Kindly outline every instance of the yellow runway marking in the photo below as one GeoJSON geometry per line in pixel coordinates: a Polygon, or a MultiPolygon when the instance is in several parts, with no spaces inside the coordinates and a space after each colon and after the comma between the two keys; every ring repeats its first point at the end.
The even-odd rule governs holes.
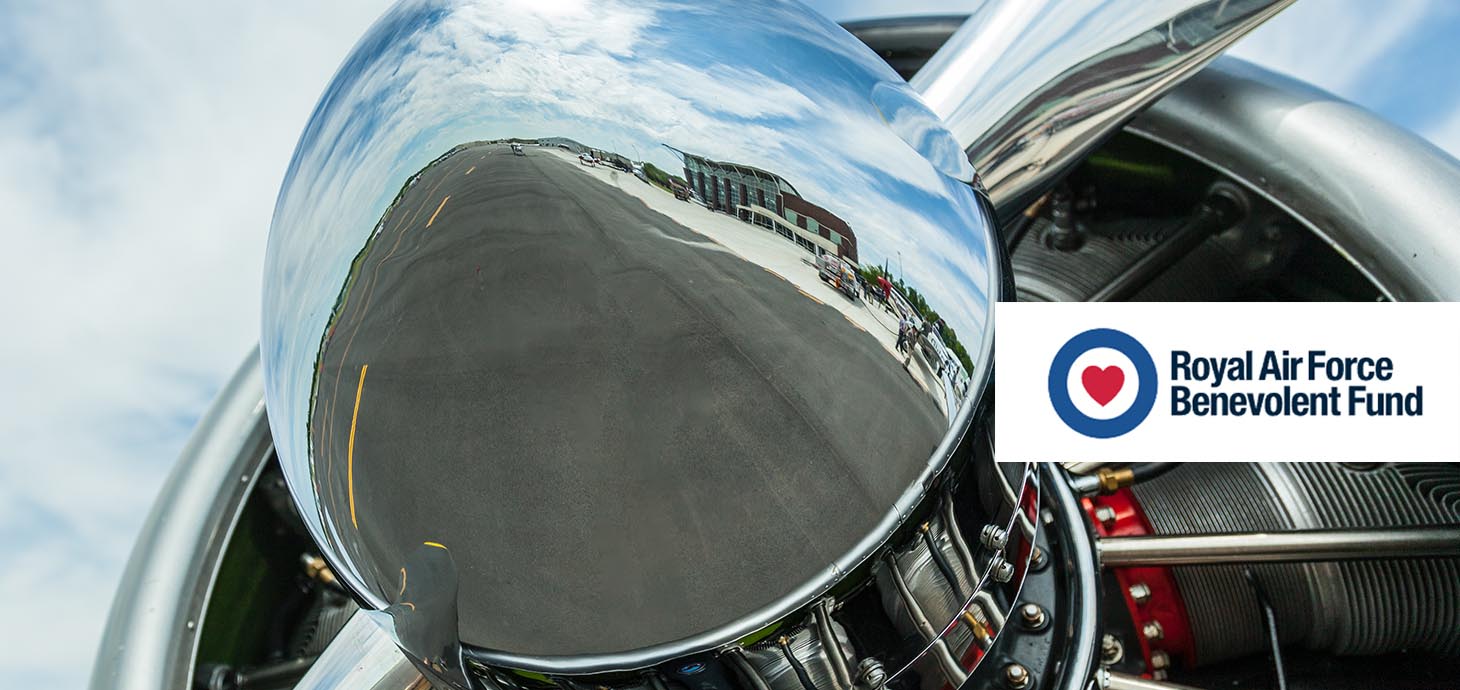
{"type": "Polygon", "coordinates": [[[353,485],[353,451],[355,443],[355,435],[361,396],[363,389],[363,385],[368,369],[368,364],[361,367],[350,431],[347,455],[347,478],[349,507],[353,526],[358,530],[358,524],[356,516],[355,501],[353,485]]]}
{"type": "Polygon", "coordinates": [[[763,270],[780,279],[785,280],[785,278],[775,271],[768,268],[763,268],[763,270]]]}
{"type": "Polygon", "coordinates": [[[426,227],[429,228],[439,214],[450,197],[448,194],[447,196],[443,198],[440,204],[427,223],[426,227]]]}
{"type": "Polygon", "coordinates": [[[438,548],[445,550],[449,550],[445,546],[437,542],[427,541],[422,543],[423,545],[438,548]]]}
{"type": "Polygon", "coordinates": [[[798,291],[806,297],[819,304],[825,304],[821,300],[815,297],[804,290],[798,287],[798,291]]]}
{"type": "Polygon", "coordinates": [[[843,313],[844,318],[855,327],[863,332],[867,332],[865,328],[863,327],[849,316],[843,313]]]}
{"type": "Polygon", "coordinates": [[[469,175],[475,170],[476,166],[472,166],[463,174],[468,175],[469,175]]]}

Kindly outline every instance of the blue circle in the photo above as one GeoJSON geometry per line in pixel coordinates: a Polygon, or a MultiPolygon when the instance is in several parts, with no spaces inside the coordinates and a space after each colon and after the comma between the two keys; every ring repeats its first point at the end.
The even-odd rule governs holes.
{"type": "Polygon", "coordinates": [[[1157,389],[1155,365],[1148,351],[1133,337],[1121,331],[1105,328],[1086,330],[1073,337],[1058,351],[1051,364],[1048,380],[1048,390],[1051,402],[1057,414],[1072,430],[1092,438],[1111,438],[1120,436],[1134,429],[1147,417],[1154,405],[1157,389]],[[1110,348],[1122,353],[1133,363],[1138,376],[1138,388],[1135,400],[1127,411],[1112,419],[1097,419],[1084,414],[1074,404],[1069,394],[1068,381],[1069,372],[1078,357],[1088,351],[1097,348],[1110,348]]]}
{"type": "Polygon", "coordinates": [[[697,662],[691,663],[679,669],[679,673],[683,675],[689,675],[701,673],[705,668],[705,664],[697,662]]]}

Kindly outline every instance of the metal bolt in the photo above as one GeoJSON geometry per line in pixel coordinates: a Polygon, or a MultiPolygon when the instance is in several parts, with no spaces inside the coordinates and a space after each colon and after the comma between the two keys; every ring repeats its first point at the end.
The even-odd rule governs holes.
{"type": "Polygon", "coordinates": [[[1028,669],[1020,664],[1016,663],[1012,663],[1005,667],[1004,677],[1008,687],[1014,690],[1024,690],[1030,686],[1030,675],[1028,669]]]}
{"type": "Polygon", "coordinates": [[[1103,505],[1097,507],[1094,514],[1095,518],[1101,525],[1107,529],[1113,528],[1116,521],[1116,511],[1112,507],[1103,505]]]}
{"type": "Polygon", "coordinates": [[[1138,582],[1131,585],[1128,590],[1130,597],[1138,604],[1144,604],[1150,599],[1152,592],[1148,585],[1142,582],[1138,582]]]}
{"type": "Polygon", "coordinates": [[[1030,563],[1030,568],[1036,572],[1041,571],[1048,565],[1049,559],[1046,552],[1042,549],[1038,547],[1034,547],[1031,552],[1030,563]]]}
{"type": "Polygon", "coordinates": [[[1105,665],[1112,665],[1120,662],[1124,656],[1124,651],[1123,646],[1119,639],[1109,633],[1102,636],[1101,647],[1101,663],[1105,665]]]}
{"type": "Polygon", "coordinates": [[[1002,583],[1007,583],[1012,579],[1014,572],[1013,565],[1007,562],[1001,554],[996,554],[990,565],[991,576],[996,581],[1002,583]]]}
{"type": "Polygon", "coordinates": [[[1007,531],[1002,529],[995,525],[989,524],[984,527],[980,536],[980,541],[984,546],[993,550],[1002,550],[1007,545],[1008,537],[1007,531]]]}
{"type": "Polygon", "coordinates": [[[1170,666],[1170,658],[1166,651],[1158,650],[1153,650],[1151,654],[1150,664],[1152,669],[1157,671],[1165,669],[1170,666]]]}
{"type": "Polygon", "coordinates": [[[1045,611],[1038,605],[1034,603],[1027,603],[1020,607],[1020,613],[1021,619],[1027,629],[1032,630],[1037,630],[1044,627],[1047,621],[1047,617],[1045,611]]]}
{"type": "Polygon", "coordinates": [[[1149,621],[1142,626],[1142,633],[1146,640],[1151,641],[1159,640],[1163,638],[1164,632],[1161,624],[1157,621],[1149,621]]]}
{"type": "Polygon", "coordinates": [[[1165,681],[1168,676],[1167,672],[1164,670],[1156,670],[1151,673],[1152,680],[1158,681],[1165,681]]]}

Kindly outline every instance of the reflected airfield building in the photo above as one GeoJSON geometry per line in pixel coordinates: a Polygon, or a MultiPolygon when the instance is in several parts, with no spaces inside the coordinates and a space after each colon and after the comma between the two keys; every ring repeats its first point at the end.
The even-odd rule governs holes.
{"type": "Polygon", "coordinates": [[[665,145],[683,158],[683,172],[691,187],[709,207],[777,232],[815,255],[829,253],[859,264],[855,234],[847,222],[830,211],[804,199],[788,181],[776,174],[747,165],[713,160],[665,145]]]}

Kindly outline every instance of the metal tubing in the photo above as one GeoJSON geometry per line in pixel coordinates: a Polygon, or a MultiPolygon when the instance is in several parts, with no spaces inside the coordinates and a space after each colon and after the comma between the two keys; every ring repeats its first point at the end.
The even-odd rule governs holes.
{"type": "Polygon", "coordinates": [[[945,491],[940,507],[946,528],[958,554],[960,560],[968,575],[968,580],[976,585],[982,579],[966,541],[961,537],[962,533],[953,510],[951,493],[945,491]]]}
{"type": "Polygon", "coordinates": [[[931,653],[937,661],[947,680],[955,686],[960,686],[967,678],[966,672],[959,666],[946,643],[940,636],[938,631],[933,628],[910,591],[895,555],[889,554],[886,560],[890,575],[905,606],[909,615],[931,646],[926,653],[931,653]]]}
{"type": "Polygon", "coordinates": [[[1236,204],[1222,195],[1214,195],[1200,205],[1191,219],[1167,235],[1086,300],[1090,302],[1124,301],[1132,297],[1213,235],[1229,227],[1241,214],[1236,204]]]}
{"type": "Polygon", "coordinates": [[[1098,687],[1102,690],[1199,690],[1190,686],[1152,680],[1137,676],[1103,670],[1099,674],[1099,682],[1098,687]]]}
{"type": "Polygon", "coordinates": [[[973,601],[980,603],[996,634],[1004,628],[1006,619],[999,607],[987,590],[982,587],[982,576],[965,541],[961,536],[962,531],[958,524],[952,504],[951,494],[945,494],[941,509],[947,531],[959,555],[960,560],[968,573],[969,582],[975,583],[976,593],[973,601]]]}
{"type": "Polygon", "coordinates": [[[813,610],[814,615],[820,636],[822,649],[827,657],[830,669],[838,690],[851,687],[852,681],[840,641],[835,636],[835,632],[831,625],[830,599],[823,599],[813,610]]]}
{"type": "Polygon", "coordinates": [[[752,686],[752,690],[771,690],[762,675],[747,661],[743,648],[733,647],[728,650],[727,655],[731,662],[744,676],[746,681],[752,686]]]}
{"type": "Polygon", "coordinates": [[[1102,565],[1106,567],[1130,566],[1332,561],[1460,556],[1460,526],[1444,526],[1371,530],[1319,530],[1267,533],[1261,532],[1168,536],[1103,538],[1097,542],[1102,565]]]}

